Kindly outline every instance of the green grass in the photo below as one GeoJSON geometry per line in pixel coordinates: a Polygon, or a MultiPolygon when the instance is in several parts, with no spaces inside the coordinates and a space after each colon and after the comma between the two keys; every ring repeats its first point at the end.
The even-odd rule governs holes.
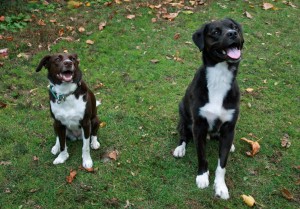
{"type": "Polygon", "coordinates": [[[138,7],[138,3],[126,3],[107,7],[92,1],[92,6],[69,10],[63,4],[55,14],[43,6],[43,12],[34,12],[37,18],[46,19],[47,26],[37,26],[36,19],[18,33],[2,32],[2,37],[13,36],[13,41],[0,40],[0,49],[9,48],[9,59],[0,59],[3,65],[0,69],[0,101],[8,105],[0,110],[0,162],[12,162],[8,165],[0,165],[0,208],[124,208],[128,200],[131,208],[247,208],[239,195],[245,194],[251,195],[266,208],[299,208],[300,199],[299,178],[299,148],[300,128],[299,111],[300,107],[299,70],[299,35],[299,3],[292,1],[298,8],[293,8],[281,2],[272,2],[278,10],[262,10],[260,1],[220,1],[197,7],[192,15],[182,13],[172,22],[160,19],[155,23],[150,22],[156,12],[146,7],[138,7]],[[181,159],[174,159],[170,152],[177,146],[178,136],[176,129],[178,118],[178,104],[183,95],[197,68],[201,65],[200,54],[195,45],[189,43],[193,32],[206,22],[230,16],[243,25],[245,36],[245,47],[238,77],[242,94],[241,101],[241,112],[235,138],[236,152],[230,155],[227,170],[226,180],[231,197],[228,202],[214,197],[213,185],[214,173],[217,163],[217,141],[208,142],[207,148],[210,173],[210,186],[202,191],[195,186],[197,164],[196,153],[193,143],[189,144],[186,156],[181,159]],[[81,163],[81,141],[68,143],[70,157],[65,164],[53,166],[54,156],[49,152],[55,141],[49,109],[46,70],[35,74],[35,69],[42,57],[49,53],[61,52],[64,50],[77,53],[80,58],[80,64],[85,80],[103,103],[98,110],[99,117],[108,124],[99,131],[101,146],[100,150],[92,151],[95,173],[88,173],[78,169],[81,163]],[[88,33],[72,33],[65,30],[65,36],[72,35],[77,41],[70,42],[61,41],[51,47],[51,52],[47,51],[47,43],[52,43],[58,36],[58,30],[67,26],[84,27],[88,33]],[[252,159],[244,154],[251,148],[239,138],[247,137],[250,132],[260,138],[261,151],[252,159]],[[102,163],[101,158],[106,151],[114,148],[119,151],[118,160],[108,163],[102,163]],[[281,147],[280,140],[286,132],[290,135],[291,147],[287,149],[281,147]],[[66,177],[71,169],[76,169],[78,173],[72,184],[66,183],[66,177]],[[294,199],[289,201],[280,193],[284,187],[293,194],[294,199]],[[29,52],[33,55],[27,60],[16,56],[23,52],[29,52]],[[107,21],[107,25],[103,31],[98,31],[98,24],[103,21],[107,21]],[[132,20],[126,19],[126,14],[136,14],[136,18],[132,20]],[[246,11],[250,12],[254,19],[249,19],[242,14],[246,11]],[[47,21],[53,18],[64,26],[56,25],[47,21]],[[100,82],[104,83],[105,87],[98,89],[93,88],[100,82]],[[172,56],[179,56],[184,62],[174,61],[172,56]],[[89,39],[93,40],[95,45],[88,45],[84,42],[89,39]],[[181,33],[178,41],[173,38],[176,33],[181,33]],[[247,93],[246,88],[253,88],[255,92],[247,93]],[[153,58],[159,60],[157,64],[152,63],[153,58]],[[34,155],[38,157],[38,161],[33,160],[34,155]],[[73,22],[69,17],[76,18],[73,22]]]}

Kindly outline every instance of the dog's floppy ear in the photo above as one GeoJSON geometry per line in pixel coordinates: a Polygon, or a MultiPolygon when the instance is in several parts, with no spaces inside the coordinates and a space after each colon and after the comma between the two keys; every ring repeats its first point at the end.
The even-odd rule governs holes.
{"type": "Polygon", "coordinates": [[[207,24],[203,26],[193,34],[192,38],[195,44],[200,50],[201,51],[203,51],[205,43],[204,39],[204,35],[205,29],[207,25],[207,24]]]}
{"type": "Polygon", "coordinates": [[[36,72],[38,72],[44,67],[46,67],[47,63],[48,65],[49,60],[51,57],[52,56],[48,55],[43,58],[41,60],[37,68],[36,67],[36,72]]]}

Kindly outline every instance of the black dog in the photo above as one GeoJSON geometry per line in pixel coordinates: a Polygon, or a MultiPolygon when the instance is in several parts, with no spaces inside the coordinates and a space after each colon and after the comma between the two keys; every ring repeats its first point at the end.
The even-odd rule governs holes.
{"type": "Polygon", "coordinates": [[[193,138],[196,146],[198,161],[198,171],[196,179],[196,183],[199,188],[204,188],[209,186],[209,173],[205,150],[207,136],[219,138],[219,157],[214,184],[215,194],[223,199],[229,199],[228,189],[225,183],[225,168],[227,161],[229,151],[234,151],[234,147],[233,143],[235,127],[238,117],[240,95],[236,77],[241,56],[241,50],[244,43],[241,26],[230,18],[213,22],[206,24],[200,29],[193,34],[193,40],[202,52],[203,66],[197,71],[193,80],[187,89],[182,101],[179,106],[180,119],[178,129],[180,136],[179,144],[172,154],[176,157],[183,157],[185,154],[185,148],[190,138],[193,138]]]}

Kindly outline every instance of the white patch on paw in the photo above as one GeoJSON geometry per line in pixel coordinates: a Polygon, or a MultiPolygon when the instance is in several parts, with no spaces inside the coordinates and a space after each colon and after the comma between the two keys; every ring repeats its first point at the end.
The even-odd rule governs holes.
{"type": "Polygon", "coordinates": [[[60,151],[60,146],[59,139],[60,138],[56,137],[56,142],[54,146],[52,147],[51,152],[53,155],[57,155],[60,151]]]}
{"type": "Polygon", "coordinates": [[[230,150],[230,152],[234,152],[235,151],[235,147],[233,143],[230,150]]]}
{"type": "Polygon", "coordinates": [[[228,189],[225,182],[225,176],[226,170],[224,167],[223,170],[220,166],[220,163],[218,163],[218,166],[216,170],[215,180],[214,183],[215,195],[223,199],[229,199],[229,194],[228,189]]]}
{"type": "Polygon", "coordinates": [[[97,136],[91,136],[91,148],[95,150],[100,148],[100,144],[97,140],[97,136]]]}
{"type": "Polygon", "coordinates": [[[181,142],[183,143],[179,146],[177,146],[173,153],[173,156],[176,157],[182,157],[184,156],[186,151],[185,146],[186,148],[186,144],[185,142],[181,142]]]}
{"type": "Polygon", "coordinates": [[[54,165],[64,163],[68,158],[69,156],[68,151],[67,153],[66,148],[64,151],[59,154],[57,158],[53,161],[53,164],[56,164],[54,165]]]}
{"type": "Polygon", "coordinates": [[[86,168],[92,168],[93,166],[93,162],[90,156],[89,155],[85,155],[85,157],[83,154],[83,167],[86,168]]]}
{"type": "Polygon", "coordinates": [[[198,187],[198,188],[203,189],[209,186],[209,171],[206,172],[201,175],[198,175],[196,178],[196,183],[198,187]]]}

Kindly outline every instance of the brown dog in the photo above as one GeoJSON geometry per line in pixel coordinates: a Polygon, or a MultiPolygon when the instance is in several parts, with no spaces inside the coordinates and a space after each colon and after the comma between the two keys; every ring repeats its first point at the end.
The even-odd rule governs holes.
{"type": "Polygon", "coordinates": [[[59,154],[57,158],[53,161],[53,164],[57,164],[64,163],[69,156],[66,144],[66,137],[73,139],[82,138],[83,140],[82,156],[83,160],[83,167],[87,168],[91,168],[93,164],[90,154],[90,145],[92,149],[97,149],[101,146],[97,139],[97,133],[100,121],[97,116],[97,109],[96,100],[94,95],[82,79],[82,73],[79,68],[79,62],[76,54],[57,54],[53,55],[47,55],[41,60],[36,70],[38,73],[44,66],[48,71],[48,78],[50,82],[49,97],[50,95],[50,111],[54,121],[54,129],[56,136],[56,144],[53,146],[51,151],[54,155],[59,154]]]}

